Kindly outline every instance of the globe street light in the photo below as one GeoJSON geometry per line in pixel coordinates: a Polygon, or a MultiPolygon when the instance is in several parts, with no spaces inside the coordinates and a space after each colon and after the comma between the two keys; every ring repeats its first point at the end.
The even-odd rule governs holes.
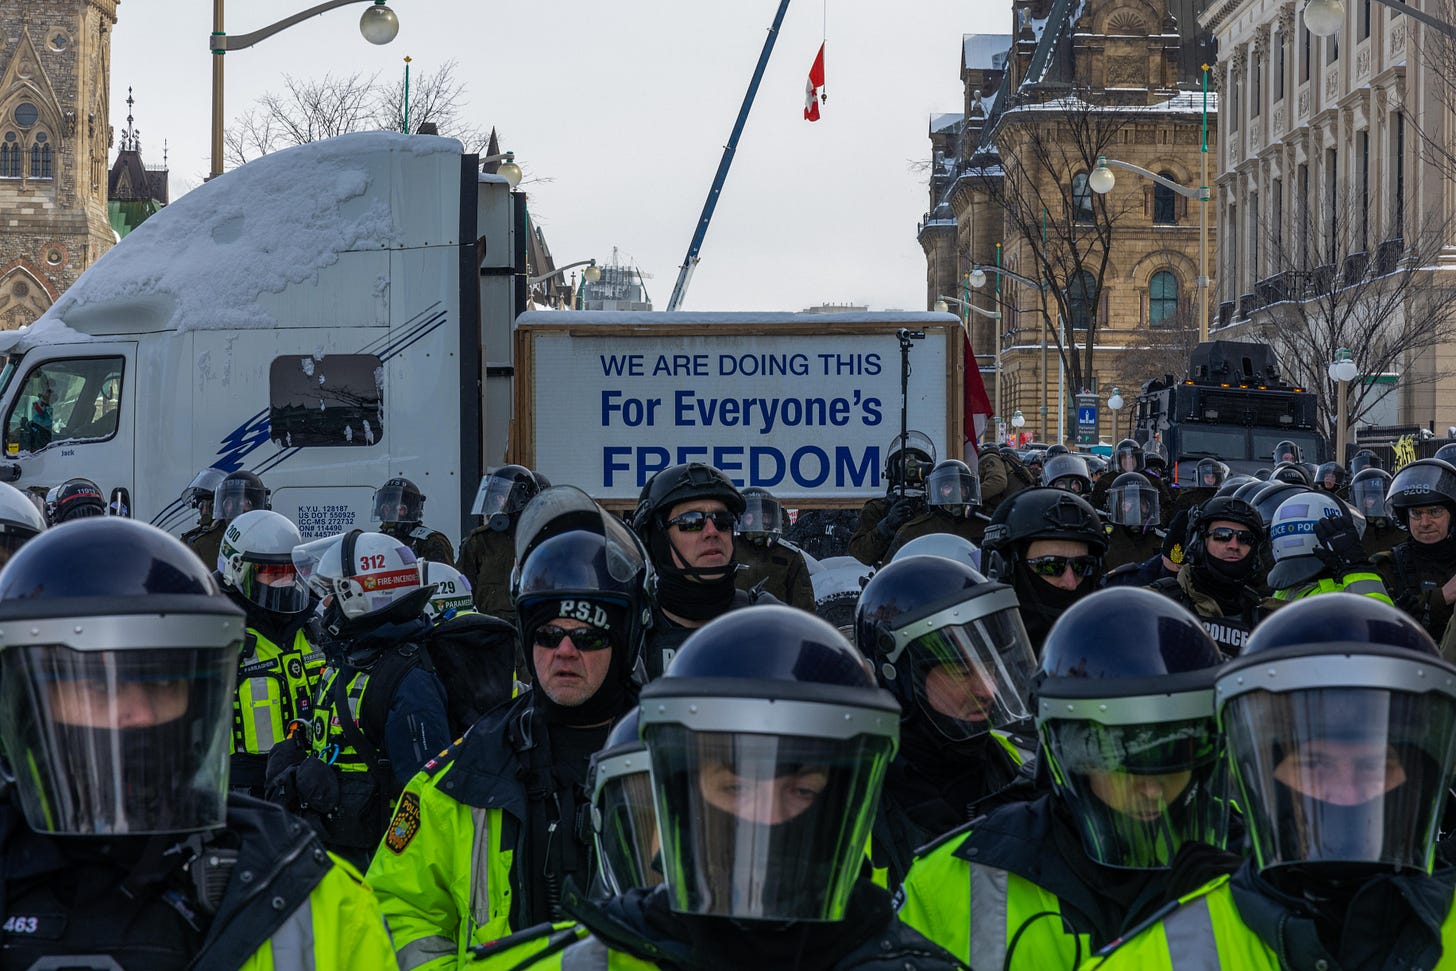
{"type": "Polygon", "coordinates": [[[1335,461],[1343,465],[1345,460],[1347,423],[1347,393],[1348,383],[1358,377],[1359,370],[1348,349],[1340,348],[1335,351],[1335,359],[1327,368],[1328,376],[1337,384],[1337,416],[1335,461]]]}
{"type": "MultiPolygon", "coordinates": [[[[1319,36],[1330,36],[1338,32],[1345,22],[1346,5],[1343,0],[1311,0],[1305,5],[1303,14],[1304,24],[1311,34],[1319,36]]],[[[1376,0],[1381,3],[1411,17],[1450,38],[1456,38],[1456,26],[1399,0],[1376,0]]]]}
{"type": "Polygon", "coordinates": [[[483,166],[493,162],[499,162],[495,174],[505,178],[513,190],[519,185],[523,174],[521,169],[514,159],[513,151],[486,156],[479,159],[479,163],[483,166]]]}
{"type": "Polygon", "coordinates": [[[1119,415],[1121,410],[1124,406],[1125,402],[1118,388],[1114,386],[1107,402],[1108,406],[1113,412],[1113,433],[1112,437],[1115,443],[1118,439],[1118,433],[1119,415]]]}
{"type": "Polygon", "coordinates": [[[229,36],[224,29],[224,0],[213,0],[213,30],[209,38],[209,50],[213,56],[212,91],[211,171],[208,179],[222,174],[223,155],[224,75],[224,55],[230,51],[246,49],[302,21],[351,3],[373,2],[360,19],[360,32],[368,42],[378,45],[387,44],[397,37],[399,26],[397,15],[387,6],[385,0],[328,0],[248,34],[229,36]]]}

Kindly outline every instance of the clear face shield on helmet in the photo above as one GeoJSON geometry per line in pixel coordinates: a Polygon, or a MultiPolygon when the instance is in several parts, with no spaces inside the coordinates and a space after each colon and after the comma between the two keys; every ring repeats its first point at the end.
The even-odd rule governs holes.
{"type": "Polygon", "coordinates": [[[1386,499],[1389,483],[1384,477],[1372,476],[1367,478],[1358,478],[1351,483],[1350,490],[1351,504],[1364,515],[1366,519],[1381,518],[1389,518],[1390,514],[1386,499]]]}
{"type": "Polygon", "coordinates": [[[642,715],[662,839],[661,855],[669,905],[677,913],[768,921],[842,921],[852,888],[858,878],[883,779],[897,745],[899,715],[892,704],[882,710],[850,709],[840,704],[728,697],[656,699],[642,715]]]}
{"type": "Polygon", "coordinates": [[[373,502],[372,521],[382,523],[408,523],[422,521],[424,498],[418,491],[410,489],[403,485],[391,482],[376,490],[373,502]]]}
{"type": "Polygon", "coordinates": [[[350,563],[346,570],[344,553],[350,534],[337,534],[300,545],[293,550],[291,558],[300,579],[321,601],[321,606],[336,605],[345,618],[353,619],[382,610],[425,586],[420,563],[408,548],[381,534],[361,532],[355,542],[354,558],[368,561],[367,569],[360,563],[350,563]]]}
{"type": "Polygon", "coordinates": [[[1087,462],[1079,456],[1063,454],[1054,456],[1047,461],[1044,467],[1041,481],[1042,485],[1067,491],[1084,496],[1090,494],[1092,485],[1087,462]]]}
{"type": "Polygon", "coordinates": [[[1027,701],[1037,664],[1018,609],[1015,593],[1008,587],[997,586],[969,600],[910,623],[894,632],[895,646],[882,673],[888,678],[910,676],[913,695],[923,716],[949,741],[958,742],[1028,721],[1032,717],[1027,701]]]}
{"type": "Polygon", "coordinates": [[[885,448],[887,476],[892,484],[902,480],[906,487],[918,489],[924,486],[925,479],[936,463],[937,457],[935,446],[924,432],[909,430],[905,436],[896,435],[885,448]]]}
{"type": "Polygon", "coordinates": [[[1227,472],[1227,468],[1223,463],[1213,459],[1202,459],[1196,464],[1195,479],[1196,487],[1217,489],[1224,483],[1227,472]]]}
{"type": "Polygon", "coordinates": [[[745,510],[738,518],[734,528],[735,534],[750,540],[760,542],[772,542],[781,535],[783,527],[783,516],[780,504],[771,496],[756,492],[749,492],[744,495],[745,510]]]}
{"type": "Polygon", "coordinates": [[[242,479],[226,479],[219,483],[214,494],[214,516],[219,519],[230,520],[247,511],[268,509],[268,491],[242,479]]]}
{"type": "Polygon", "coordinates": [[[1325,655],[1283,660],[1278,674],[1293,690],[1250,690],[1230,696],[1220,709],[1256,860],[1261,870],[1290,866],[1367,864],[1392,869],[1430,872],[1443,809],[1456,760],[1456,686],[1451,675],[1414,659],[1325,655]],[[1340,684],[1363,682],[1369,687],[1324,687],[1332,682],[1340,684]],[[1311,687],[1292,687],[1299,680],[1311,687]]]}
{"type": "Polygon", "coordinates": [[[925,483],[927,505],[959,518],[968,518],[981,502],[980,479],[966,468],[948,464],[931,472],[925,483]]]}
{"type": "Polygon", "coordinates": [[[633,888],[655,886],[663,882],[658,853],[657,821],[647,751],[643,748],[598,753],[591,762],[591,816],[599,870],[610,895],[615,896],[633,888]]]}
{"type": "Polygon", "coordinates": [[[199,507],[203,502],[212,503],[217,488],[222,482],[226,474],[223,470],[213,467],[209,467],[200,471],[181,493],[179,499],[187,503],[193,508],[199,507]]]}
{"type": "Polygon", "coordinates": [[[254,560],[245,554],[238,554],[235,564],[230,564],[226,579],[243,597],[265,610],[283,614],[300,613],[308,608],[310,600],[308,589],[291,560],[286,562],[254,560]]]}
{"type": "Polygon", "coordinates": [[[1119,485],[1115,483],[1109,490],[1106,502],[1111,522],[1129,527],[1150,528],[1160,523],[1160,495],[1157,489],[1144,481],[1119,485]]]}
{"type": "Polygon", "coordinates": [[[510,528],[512,518],[522,510],[537,491],[533,479],[529,486],[523,479],[529,473],[523,470],[521,474],[509,474],[491,473],[482,479],[471,508],[472,515],[481,517],[490,528],[496,531],[504,531],[510,528]]]}
{"type": "MultiPolygon", "coordinates": [[[[0,744],[17,776],[13,785],[29,826],[39,832],[82,835],[129,835],[202,831],[224,826],[231,710],[242,627],[238,620],[235,641],[225,647],[84,651],[57,645],[13,647],[0,652],[0,744]]],[[[216,642],[217,617],[197,617],[198,643],[216,642]]],[[[152,618],[127,617],[115,621],[155,623],[152,618]]]]}
{"type": "MultiPolygon", "coordinates": [[[[1039,721],[1038,731],[1051,768],[1055,792],[1072,810],[1086,853],[1104,866],[1135,869],[1167,869],[1184,844],[1197,841],[1222,848],[1227,837],[1228,809],[1225,764],[1213,716],[1205,711],[1211,707],[1211,692],[1199,691],[1159,698],[1160,719],[1174,713],[1168,699],[1183,699],[1188,717],[1148,722],[1149,710],[1139,710],[1138,699],[1109,700],[1101,706],[1104,720],[1050,717],[1039,721]]],[[[1066,707],[1044,696],[1041,701],[1043,716],[1066,707]]],[[[1095,704],[1081,701],[1076,705],[1090,715],[1095,704]]]]}

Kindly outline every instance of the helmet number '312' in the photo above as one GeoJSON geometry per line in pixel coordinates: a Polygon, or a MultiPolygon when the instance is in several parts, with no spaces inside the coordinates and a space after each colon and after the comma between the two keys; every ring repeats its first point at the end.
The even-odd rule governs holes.
{"type": "Polygon", "coordinates": [[[363,571],[384,569],[386,565],[384,554],[365,554],[360,557],[359,571],[363,571]]]}

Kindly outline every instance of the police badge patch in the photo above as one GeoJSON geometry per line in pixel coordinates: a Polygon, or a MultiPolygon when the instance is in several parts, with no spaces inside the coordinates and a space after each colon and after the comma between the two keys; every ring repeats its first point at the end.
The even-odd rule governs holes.
{"type": "Polygon", "coordinates": [[[419,796],[413,792],[405,792],[401,798],[385,838],[385,845],[396,855],[402,854],[419,830],[421,819],[419,796]]]}

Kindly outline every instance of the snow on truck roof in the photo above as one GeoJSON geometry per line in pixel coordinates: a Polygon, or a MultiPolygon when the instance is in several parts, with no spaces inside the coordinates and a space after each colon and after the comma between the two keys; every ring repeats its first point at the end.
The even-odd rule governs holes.
{"type": "MultiPolygon", "coordinates": [[[[148,219],[93,265],[34,324],[0,336],[0,353],[20,346],[83,341],[97,334],[272,327],[276,322],[262,299],[291,285],[309,283],[347,251],[385,249],[413,241],[404,224],[419,200],[400,188],[427,175],[431,165],[454,167],[449,189],[459,186],[458,162],[431,158],[441,156],[461,157],[462,145],[454,139],[383,132],[347,134],[265,155],[196,188],[148,219]],[[420,169],[403,179],[401,168],[420,169]],[[372,185],[384,179],[388,192],[372,185]]],[[[458,227],[458,214],[452,210],[446,217],[458,227]]]]}
{"type": "Polygon", "coordinates": [[[535,311],[518,315],[517,324],[523,326],[655,326],[734,325],[751,328],[767,325],[776,326],[813,324],[868,324],[882,325],[899,322],[937,325],[941,324],[960,325],[960,318],[953,314],[924,311],[869,311],[838,313],[754,312],[684,312],[578,311],[535,311]]]}

